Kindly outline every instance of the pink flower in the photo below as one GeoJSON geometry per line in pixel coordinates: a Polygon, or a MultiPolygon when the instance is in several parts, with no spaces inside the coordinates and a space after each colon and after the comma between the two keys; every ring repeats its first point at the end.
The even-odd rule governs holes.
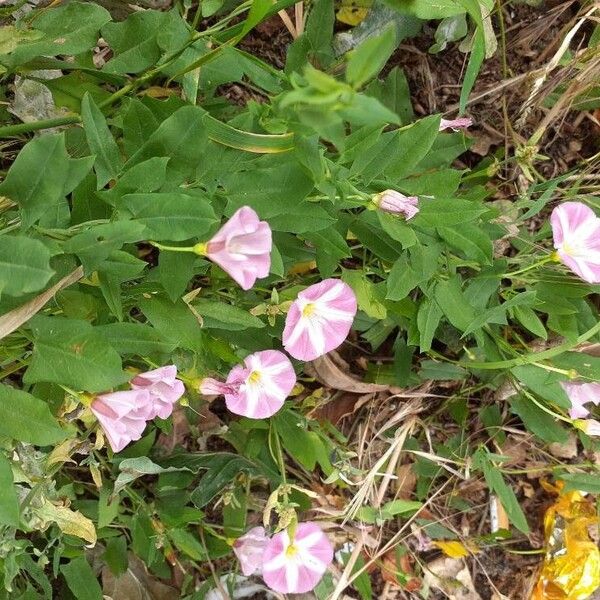
{"type": "Polygon", "coordinates": [[[197,244],[194,249],[198,254],[203,254],[218,265],[225,271],[245,290],[251,289],[257,278],[266,277],[269,273],[271,261],[270,256],[272,245],[272,232],[267,222],[261,221],[255,211],[247,205],[237,210],[207,244],[197,244]]]}
{"type": "Polygon", "coordinates": [[[140,439],[145,428],[146,422],[151,416],[153,409],[153,403],[148,389],[138,389],[134,390],[120,391],[98,395],[91,404],[90,408],[100,423],[114,452],[119,452],[132,441],[140,439]]]}
{"type": "Polygon", "coordinates": [[[552,213],[550,220],[553,232],[554,246],[561,261],[582,279],[590,283],[600,283],[600,220],[591,208],[580,202],[565,202],[555,208],[552,213]]]}
{"type": "Polygon", "coordinates": [[[236,540],[233,545],[233,549],[240,563],[242,573],[246,576],[250,576],[262,572],[263,556],[268,539],[265,535],[265,531],[263,527],[259,526],[251,529],[245,534],[236,540]]]}
{"type": "Polygon", "coordinates": [[[160,417],[162,420],[167,418],[172,414],[174,404],[184,393],[185,389],[183,383],[176,378],[177,373],[177,369],[175,365],[169,365],[137,375],[131,382],[132,389],[148,389],[153,405],[152,415],[150,418],[160,417]]]}
{"type": "Polygon", "coordinates": [[[580,419],[573,422],[574,426],[590,436],[600,436],[600,422],[596,420],[590,419],[580,419]]]}
{"type": "Polygon", "coordinates": [[[295,358],[300,360],[309,361],[325,354],[341,345],[349,333],[357,308],[357,302],[355,294],[347,284],[338,279],[326,279],[303,290],[292,304],[287,315],[283,336],[283,344],[288,353],[295,358]]]}
{"type": "Polygon", "coordinates": [[[461,129],[465,129],[471,126],[473,123],[472,119],[468,117],[461,117],[451,120],[444,119],[442,118],[440,122],[439,131],[443,131],[447,129],[452,129],[453,131],[457,131],[461,129]]]}
{"type": "Polygon", "coordinates": [[[386,212],[404,215],[406,220],[413,218],[419,211],[418,204],[420,199],[415,196],[408,197],[400,192],[393,190],[387,190],[375,196],[374,201],[378,208],[386,212]]]}
{"type": "Polygon", "coordinates": [[[315,588],[326,571],[333,558],[333,548],[327,537],[316,523],[309,522],[298,524],[293,540],[291,540],[286,530],[277,533],[267,543],[263,558],[263,579],[270,588],[281,593],[306,593],[315,588]]]}
{"type": "Polygon", "coordinates": [[[230,372],[225,383],[207,377],[200,383],[200,393],[207,395],[224,395],[227,408],[233,413],[251,418],[258,419],[270,417],[280,409],[296,383],[296,376],[291,362],[282,352],[274,350],[267,350],[254,353],[245,358],[243,365],[237,365],[230,372]]]}
{"type": "Polygon", "coordinates": [[[589,415],[589,410],[583,405],[590,402],[597,406],[600,402],[600,383],[583,383],[559,382],[566,393],[571,403],[571,407],[569,410],[569,414],[572,419],[579,419],[584,418],[589,415]]]}

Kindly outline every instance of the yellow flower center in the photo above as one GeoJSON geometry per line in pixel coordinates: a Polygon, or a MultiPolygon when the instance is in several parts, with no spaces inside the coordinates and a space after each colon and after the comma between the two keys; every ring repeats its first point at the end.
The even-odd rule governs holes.
{"type": "Polygon", "coordinates": [[[256,371],[252,371],[249,376],[248,378],[248,382],[251,383],[255,384],[259,382],[261,378],[260,372],[256,371]]]}
{"type": "Polygon", "coordinates": [[[302,316],[306,317],[310,317],[315,311],[316,307],[314,303],[309,303],[303,308],[302,312],[302,316]]]}
{"type": "Polygon", "coordinates": [[[287,547],[286,552],[286,556],[290,558],[294,556],[298,553],[298,548],[293,544],[291,544],[287,547]]]}

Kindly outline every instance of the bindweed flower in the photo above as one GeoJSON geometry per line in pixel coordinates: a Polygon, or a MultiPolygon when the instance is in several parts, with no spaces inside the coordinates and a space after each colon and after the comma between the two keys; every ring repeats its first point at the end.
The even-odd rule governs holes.
{"type": "Polygon", "coordinates": [[[600,436],[600,422],[596,420],[592,419],[578,419],[573,422],[574,426],[590,436],[600,436]]]}
{"type": "Polygon", "coordinates": [[[208,243],[198,244],[194,247],[196,253],[204,255],[221,267],[245,290],[251,289],[257,278],[266,277],[269,273],[271,262],[270,254],[272,247],[272,232],[267,222],[261,221],[255,211],[246,205],[237,210],[208,243]]]}
{"type": "Polygon", "coordinates": [[[138,389],[136,390],[118,391],[99,395],[94,399],[90,406],[91,411],[96,417],[105,433],[113,452],[119,452],[132,441],[140,439],[146,426],[146,421],[151,418],[153,403],[148,389],[138,389]]]}
{"type": "Polygon", "coordinates": [[[315,588],[333,560],[333,548],[327,537],[317,524],[310,522],[298,524],[292,541],[286,529],[274,535],[268,542],[265,549],[263,559],[263,579],[270,588],[281,593],[306,593],[315,588]]]}
{"type": "Polygon", "coordinates": [[[233,543],[233,550],[239,561],[242,572],[245,576],[250,576],[254,574],[260,574],[262,570],[264,552],[268,539],[265,534],[265,529],[261,526],[251,529],[233,543]]]}
{"type": "Polygon", "coordinates": [[[251,418],[258,419],[270,417],[280,409],[296,383],[296,377],[292,364],[284,353],[274,350],[267,350],[254,353],[245,358],[243,365],[237,365],[230,372],[225,382],[221,382],[211,378],[202,379],[199,390],[203,395],[224,395],[227,408],[233,413],[251,418]]]}
{"type": "Polygon", "coordinates": [[[589,410],[583,406],[587,403],[592,403],[597,406],[600,402],[600,383],[586,383],[560,382],[561,387],[563,388],[567,395],[571,404],[571,407],[568,412],[572,419],[581,419],[589,416],[589,410]]]}
{"type": "Polygon", "coordinates": [[[444,119],[442,118],[440,122],[439,129],[440,132],[449,129],[456,131],[470,127],[473,123],[472,119],[468,117],[461,117],[451,120],[444,119]]]}
{"type": "Polygon", "coordinates": [[[600,283],[600,220],[591,208],[581,202],[565,202],[555,208],[552,213],[550,220],[553,234],[554,246],[561,261],[582,279],[590,283],[600,283]]]}
{"type": "Polygon", "coordinates": [[[149,392],[152,403],[152,414],[151,418],[159,417],[164,420],[171,415],[174,403],[181,398],[185,390],[183,383],[176,378],[177,373],[177,369],[175,365],[168,365],[137,375],[131,382],[132,389],[145,389],[149,392]]]}
{"type": "Polygon", "coordinates": [[[354,292],[346,283],[336,279],[326,279],[305,289],[299,293],[297,298],[291,305],[287,315],[282,339],[285,348],[290,355],[299,360],[310,361],[331,351],[340,346],[347,336],[352,325],[357,309],[357,301],[354,292]]]}
{"type": "Polygon", "coordinates": [[[419,204],[419,198],[415,196],[408,197],[400,192],[393,190],[386,190],[374,196],[374,203],[382,211],[394,214],[399,214],[404,216],[407,221],[413,218],[419,211],[418,202],[419,204]]]}

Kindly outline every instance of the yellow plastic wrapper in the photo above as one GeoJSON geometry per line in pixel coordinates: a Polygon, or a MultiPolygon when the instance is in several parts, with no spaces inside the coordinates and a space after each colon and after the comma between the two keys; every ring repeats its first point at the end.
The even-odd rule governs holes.
{"type": "Polygon", "coordinates": [[[556,487],[545,484],[546,488],[559,493],[557,501],[547,510],[544,520],[545,541],[546,553],[543,566],[531,600],[586,600],[600,587],[600,552],[598,546],[590,539],[589,528],[598,524],[598,519],[593,503],[577,491],[562,492],[563,484],[559,483],[556,487]]]}

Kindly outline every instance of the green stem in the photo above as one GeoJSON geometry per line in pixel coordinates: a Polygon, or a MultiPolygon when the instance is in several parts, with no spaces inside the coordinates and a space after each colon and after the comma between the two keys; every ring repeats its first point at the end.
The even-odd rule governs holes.
{"type": "Polygon", "coordinates": [[[153,246],[161,250],[179,252],[190,252],[195,253],[195,246],[187,247],[182,247],[163,245],[159,243],[152,241],[147,242],[153,246]]]}
{"type": "Polygon", "coordinates": [[[556,260],[554,252],[540,260],[528,266],[513,272],[507,273],[502,276],[506,278],[511,278],[513,277],[537,268],[543,265],[556,260]]]}
{"type": "Polygon", "coordinates": [[[463,367],[476,370],[481,369],[490,370],[501,369],[507,369],[515,366],[531,364],[552,358],[561,354],[587,341],[600,332],[600,321],[583,334],[578,337],[574,342],[568,342],[547,350],[541,352],[524,355],[508,360],[492,362],[469,362],[459,361],[455,363],[463,367]]]}

